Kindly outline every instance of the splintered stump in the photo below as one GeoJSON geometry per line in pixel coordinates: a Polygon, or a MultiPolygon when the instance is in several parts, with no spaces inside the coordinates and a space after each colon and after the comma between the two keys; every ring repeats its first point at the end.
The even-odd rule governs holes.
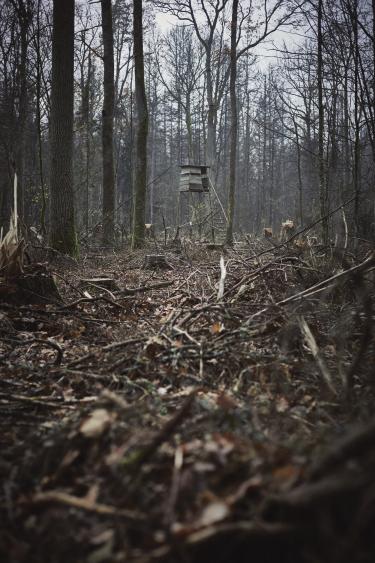
{"type": "Polygon", "coordinates": [[[146,255],[145,257],[145,261],[143,267],[146,269],[164,269],[169,270],[173,269],[171,265],[167,262],[166,257],[165,255],[158,255],[154,254],[156,255],[146,255]]]}
{"type": "Polygon", "coordinates": [[[0,280],[0,301],[7,302],[27,304],[43,304],[57,302],[63,302],[52,275],[42,264],[33,264],[24,267],[24,271],[16,276],[2,280],[0,280]]]}

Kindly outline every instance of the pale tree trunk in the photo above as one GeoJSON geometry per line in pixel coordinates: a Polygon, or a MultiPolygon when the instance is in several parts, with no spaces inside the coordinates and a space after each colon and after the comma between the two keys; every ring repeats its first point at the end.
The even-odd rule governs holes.
{"type": "Polygon", "coordinates": [[[217,111],[213,96],[212,72],[211,65],[211,50],[210,48],[206,54],[206,71],[207,93],[208,112],[207,117],[207,130],[206,153],[206,162],[211,170],[211,176],[214,177],[214,171],[216,156],[216,117],[217,111]]]}
{"type": "Polygon", "coordinates": [[[298,185],[298,213],[300,225],[302,227],[304,222],[303,213],[303,183],[302,178],[301,155],[301,148],[298,127],[297,121],[293,115],[293,122],[295,133],[296,142],[297,158],[298,185]]]}
{"type": "Polygon", "coordinates": [[[148,115],[146,94],[145,90],[144,69],[143,41],[142,12],[142,0],[134,0],[133,7],[133,24],[134,46],[135,80],[136,109],[137,113],[136,139],[135,162],[134,191],[134,206],[133,219],[132,248],[143,247],[145,238],[145,214],[146,192],[147,164],[148,115]]]}
{"type": "Polygon", "coordinates": [[[73,104],[74,84],[73,80],[74,58],[74,0],[67,0],[63,3],[59,0],[54,0],[53,5],[52,71],[51,108],[50,124],[51,176],[51,195],[50,234],[51,246],[60,252],[73,255],[78,253],[74,214],[73,167],[73,104]]]}
{"type": "Polygon", "coordinates": [[[43,235],[47,234],[46,221],[47,201],[44,174],[43,151],[42,121],[41,114],[41,95],[42,73],[42,65],[40,45],[40,16],[41,0],[38,0],[37,7],[37,15],[36,46],[36,116],[38,140],[38,158],[41,193],[40,227],[43,235]]]}
{"type": "Polygon", "coordinates": [[[235,199],[236,175],[237,137],[238,122],[237,111],[236,79],[237,77],[237,51],[236,47],[237,39],[238,0],[233,0],[232,10],[231,33],[230,77],[230,99],[231,117],[230,140],[230,163],[229,182],[228,205],[228,220],[226,236],[226,244],[233,245],[233,230],[235,199]]]}
{"type": "Polygon", "coordinates": [[[104,54],[104,97],[102,115],[102,131],[103,201],[103,244],[108,245],[113,244],[114,238],[115,189],[114,156],[113,131],[114,111],[114,61],[112,11],[111,0],[101,0],[102,26],[104,54]]]}
{"type": "Polygon", "coordinates": [[[190,99],[189,97],[186,101],[185,108],[185,122],[187,131],[188,151],[188,162],[189,164],[193,163],[194,157],[193,152],[193,133],[192,129],[191,108],[191,104],[190,99]]]}

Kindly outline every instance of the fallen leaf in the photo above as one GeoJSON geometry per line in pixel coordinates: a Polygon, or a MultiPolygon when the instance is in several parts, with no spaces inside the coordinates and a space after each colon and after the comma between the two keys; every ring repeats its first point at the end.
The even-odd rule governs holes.
{"type": "Polygon", "coordinates": [[[108,427],[112,419],[109,413],[106,409],[95,409],[83,423],[81,424],[80,431],[85,437],[90,438],[95,438],[100,436],[108,427]]]}
{"type": "Polygon", "coordinates": [[[230,511],[228,506],[225,502],[219,501],[215,501],[206,506],[201,515],[197,523],[197,527],[203,527],[208,526],[221,521],[225,519],[229,515],[230,511]]]}
{"type": "Polygon", "coordinates": [[[228,411],[236,409],[238,406],[234,398],[229,395],[224,393],[220,393],[217,398],[216,401],[217,405],[223,409],[223,410],[228,411]]]}
{"type": "Polygon", "coordinates": [[[223,331],[224,327],[222,323],[220,322],[216,322],[211,326],[210,331],[213,334],[217,334],[223,331]]]}
{"type": "Polygon", "coordinates": [[[289,404],[285,397],[281,397],[277,399],[276,406],[276,410],[278,413],[282,413],[286,412],[289,408],[289,404]]]}

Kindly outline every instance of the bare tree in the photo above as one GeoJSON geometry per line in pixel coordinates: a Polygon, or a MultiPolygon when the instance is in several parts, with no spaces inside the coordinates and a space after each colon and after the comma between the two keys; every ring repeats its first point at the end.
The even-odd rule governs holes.
{"type": "Polygon", "coordinates": [[[148,114],[144,74],[143,33],[143,27],[142,0],[134,0],[133,11],[134,58],[135,70],[135,86],[137,119],[135,161],[134,192],[134,200],[133,204],[134,208],[133,219],[132,247],[137,248],[143,246],[145,237],[145,217],[146,195],[147,161],[148,114]]]}
{"type": "Polygon", "coordinates": [[[74,0],[68,0],[63,3],[58,0],[54,0],[53,5],[52,73],[51,107],[50,128],[51,158],[51,181],[50,238],[52,247],[66,254],[74,255],[78,253],[74,213],[73,182],[73,96],[74,92],[73,81],[74,35],[74,0]]]}
{"type": "Polygon", "coordinates": [[[111,0],[101,0],[103,42],[104,82],[104,95],[102,115],[102,134],[103,182],[103,244],[112,244],[114,237],[115,190],[114,155],[113,129],[114,121],[114,101],[115,97],[114,84],[114,57],[113,40],[112,9],[111,0]]]}
{"type": "Polygon", "coordinates": [[[237,111],[237,97],[236,90],[237,68],[237,49],[238,5],[238,0],[233,0],[232,7],[231,34],[230,72],[230,98],[231,118],[230,141],[230,163],[229,182],[228,205],[228,220],[226,236],[226,241],[229,245],[233,244],[233,227],[235,200],[236,174],[237,139],[238,124],[237,111]]]}

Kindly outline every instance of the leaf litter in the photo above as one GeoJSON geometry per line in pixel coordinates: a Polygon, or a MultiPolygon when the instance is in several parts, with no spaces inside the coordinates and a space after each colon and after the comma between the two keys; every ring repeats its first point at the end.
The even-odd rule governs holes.
{"type": "MultiPolygon", "coordinates": [[[[1,427],[1,510],[0,551],[4,561],[86,561],[90,563],[105,561],[247,561],[251,553],[253,561],[373,561],[375,549],[371,527],[375,514],[372,498],[375,457],[371,445],[375,436],[375,425],[371,418],[374,392],[371,362],[374,350],[373,334],[349,386],[346,378],[361,347],[367,313],[350,277],[313,295],[306,291],[334,275],[323,252],[314,254],[314,277],[309,268],[309,252],[294,248],[268,249],[263,241],[255,239],[226,253],[226,258],[191,243],[181,257],[169,252],[167,258],[173,270],[143,270],[143,253],[106,255],[100,270],[94,254],[87,253],[76,267],[53,263],[64,304],[20,305],[1,304],[0,417],[1,427]],[[113,280],[110,291],[100,287],[100,279],[113,280]]],[[[373,295],[374,285],[366,281],[366,292],[373,295]]]]}

